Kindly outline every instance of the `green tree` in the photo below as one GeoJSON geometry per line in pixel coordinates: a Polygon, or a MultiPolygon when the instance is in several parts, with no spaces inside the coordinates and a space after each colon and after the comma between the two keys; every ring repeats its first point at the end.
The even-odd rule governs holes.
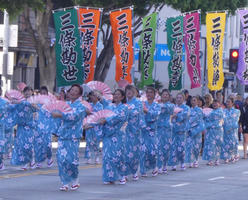
{"type": "Polygon", "coordinates": [[[237,8],[240,8],[246,6],[248,2],[247,0],[213,0],[215,1],[209,0],[166,0],[166,3],[176,9],[181,11],[182,12],[189,12],[189,11],[201,9],[202,15],[202,22],[205,23],[205,16],[207,11],[226,10],[230,11],[233,15],[237,8]]]}
{"type": "Polygon", "coordinates": [[[245,6],[247,0],[202,0],[151,0],[153,1],[145,0],[120,0],[116,1],[112,0],[74,0],[75,4],[82,6],[100,7],[104,8],[103,18],[101,31],[103,36],[102,36],[101,40],[103,43],[104,47],[99,56],[97,60],[95,72],[95,79],[97,80],[104,81],[108,72],[113,55],[114,57],[113,43],[110,25],[109,22],[109,17],[107,13],[111,10],[127,6],[134,5],[134,13],[135,19],[133,24],[134,28],[134,37],[140,36],[140,31],[139,27],[141,26],[142,17],[146,15],[150,12],[157,11],[161,10],[165,4],[169,5],[178,10],[182,12],[186,12],[201,9],[202,11],[202,18],[204,21],[206,11],[221,10],[231,10],[233,14],[237,8],[245,6]]]}
{"type": "Polygon", "coordinates": [[[121,0],[117,1],[111,0],[74,0],[75,5],[94,7],[100,7],[104,8],[102,21],[101,32],[103,37],[99,39],[103,42],[104,47],[97,59],[94,78],[95,80],[104,81],[107,75],[110,65],[112,59],[114,55],[113,42],[108,12],[114,9],[121,8],[133,5],[134,7],[134,13],[135,19],[133,23],[134,31],[134,37],[140,36],[140,32],[139,28],[142,24],[142,17],[146,15],[150,12],[160,11],[163,7],[165,5],[165,1],[153,0],[133,0],[129,1],[121,0]]]}
{"type": "Polygon", "coordinates": [[[48,33],[49,24],[51,25],[50,20],[52,20],[51,14],[53,9],[75,5],[94,7],[100,7],[104,8],[101,30],[102,34],[102,38],[100,38],[104,46],[104,47],[97,59],[95,73],[95,80],[104,81],[108,72],[110,65],[110,63],[114,55],[113,44],[111,29],[109,22],[109,17],[107,13],[111,10],[128,6],[134,5],[134,20],[133,25],[134,29],[134,38],[140,35],[140,28],[143,16],[147,15],[149,12],[160,11],[165,4],[169,5],[182,12],[186,12],[199,9],[202,9],[202,19],[205,19],[205,11],[224,10],[231,10],[233,14],[238,7],[243,7],[247,4],[247,0],[168,0],[117,0],[119,1],[111,0],[33,0],[0,0],[0,9],[7,8],[7,9],[11,15],[15,15],[21,12],[25,13],[26,22],[29,27],[30,34],[32,35],[34,44],[35,44],[37,53],[39,57],[39,64],[41,85],[48,85],[51,90],[54,86],[55,70],[56,69],[54,47],[50,47],[50,37],[48,33]],[[29,11],[31,10],[35,11],[35,27],[33,27],[30,21],[29,11]]]}
{"type": "Polygon", "coordinates": [[[52,10],[54,9],[66,7],[73,6],[73,2],[70,0],[62,0],[64,1],[58,0],[0,0],[0,9],[6,9],[12,18],[18,16],[18,14],[23,14],[25,19],[26,26],[28,27],[27,29],[31,37],[37,53],[39,58],[38,60],[40,76],[40,84],[48,86],[49,90],[52,91],[54,87],[56,72],[56,66],[55,51],[54,46],[51,46],[51,37],[49,34],[49,27],[53,26],[52,15],[52,10]],[[34,20],[30,15],[33,10],[34,20]]]}

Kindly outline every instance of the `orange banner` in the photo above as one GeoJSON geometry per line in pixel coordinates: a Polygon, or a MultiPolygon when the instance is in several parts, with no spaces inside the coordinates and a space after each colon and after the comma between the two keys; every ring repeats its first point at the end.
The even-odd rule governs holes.
{"type": "Polygon", "coordinates": [[[131,72],[132,67],[133,63],[133,45],[132,24],[132,8],[122,10],[114,11],[113,10],[110,14],[110,19],[112,30],[113,38],[114,50],[116,58],[116,74],[115,78],[117,82],[121,80],[125,80],[129,82],[130,83],[132,83],[131,72]]]}
{"type": "Polygon", "coordinates": [[[98,33],[101,17],[101,11],[100,9],[82,8],[78,8],[78,14],[79,28],[82,41],[83,58],[84,64],[83,63],[84,69],[84,82],[86,83],[93,80],[94,78],[94,74],[95,62],[97,53],[98,37],[98,33]]]}

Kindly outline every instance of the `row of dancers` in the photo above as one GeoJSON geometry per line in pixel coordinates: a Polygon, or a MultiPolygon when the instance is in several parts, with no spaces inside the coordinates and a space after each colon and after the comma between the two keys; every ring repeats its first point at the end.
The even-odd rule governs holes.
{"type": "MultiPolygon", "coordinates": [[[[217,100],[213,100],[213,111],[204,114],[202,109],[198,107],[198,98],[193,96],[191,100],[192,108],[188,107],[185,103],[184,93],[177,93],[176,98],[176,105],[170,102],[171,96],[169,90],[165,89],[161,92],[161,99],[159,103],[155,102],[156,90],[150,86],[146,90],[146,99],[143,103],[137,97],[137,89],[131,85],[126,86],[125,91],[118,89],[113,93],[113,101],[111,102],[103,98],[97,90],[90,91],[89,98],[94,112],[105,109],[113,111],[116,115],[100,119],[95,123],[82,126],[84,118],[88,115],[92,114],[81,102],[83,91],[80,85],[74,84],[67,92],[68,103],[74,112],[66,113],[55,111],[49,113],[39,105],[34,105],[26,101],[8,103],[4,99],[0,99],[1,118],[0,157],[0,163],[3,167],[3,156],[5,139],[7,130],[17,125],[17,130],[11,160],[11,165],[21,165],[24,170],[34,165],[32,161],[34,152],[34,159],[37,164],[41,163],[47,159],[48,166],[52,166],[51,137],[55,133],[58,137],[58,147],[56,155],[61,183],[60,191],[77,190],[80,186],[78,177],[79,153],[79,144],[82,137],[83,129],[86,130],[86,144],[85,156],[88,160],[94,158],[97,164],[100,160],[99,149],[99,142],[102,141],[102,179],[104,184],[112,184],[117,181],[121,184],[126,184],[126,177],[130,175],[136,182],[140,176],[146,177],[151,169],[152,176],[156,176],[160,173],[168,173],[168,165],[175,171],[179,165],[182,171],[186,169],[185,163],[189,163],[189,167],[198,167],[200,152],[202,145],[202,133],[204,133],[204,145],[202,159],[207,161],[207,165],[219,165],[219,160],[223,159],[225,163],[238,161],[238,141],[237,134],[240,111],[234,108],[234,99],[229,97],[226,102],[227,108],[223,110],[217,100]]],[[[23,90],[24,97],[29,98],[33,91],[29,86],[23,90]]],[[[47,95],[47,87],[41,87],[41,94],[47,95]]]]}

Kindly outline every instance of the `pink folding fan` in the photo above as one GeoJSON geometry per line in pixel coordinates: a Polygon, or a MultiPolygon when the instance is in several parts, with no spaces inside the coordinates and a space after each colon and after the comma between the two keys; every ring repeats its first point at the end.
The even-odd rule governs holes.
{"type": "Polygon", "coordinates": [[[6,92],[5,96],[10,100],[15,100],[20,102],[21,101],[25,100],[25,97],[24,96],[20,91],[16,90],[12,89],[14,90],[10,90],[6,92]]]}
{"type": "Polygon", "coordinates": [[[116,115],[113,111],[105,109],[106,110],[103,110],[96,112],[91,115],[87,116],[85,120],[84,119],[84,124],[94,124],[98,123],[99,120],[103,118],[106,118],[111,117],[116,115]]]}
{"type": "Polygon", "coordinates": [[[87,83],[87,86],[92,90],[96,90],[100,92],[104,98],[108,100],[112,100],[112,92],[108,85],[102,82],[98,81],[91,81],[87,83]]]}
{"type": "Polygon", "coordinates": [[[52,101],[53,101],[51,97],[47,95],[34,95],[36,96],[32,96],[27,99],[27,101],[33,104],[47,104],[51,102],[52,101]]]}
{"type": "Polygon", "coordinates": [[[81,100],[81,102],[91,113],[93,110],[93,109],[90,103],[84,100],[81,100]]]}
{"type": "Polygon", "coordinates": [[[45,104],[44,103],[43,108],[46,110],[50,112],[57,111],[64,112],[62,113],[67,113],[72,112],[72,109],[66,102],[57,100],[58,101],[52,101],[47,104],[45,104]]]}

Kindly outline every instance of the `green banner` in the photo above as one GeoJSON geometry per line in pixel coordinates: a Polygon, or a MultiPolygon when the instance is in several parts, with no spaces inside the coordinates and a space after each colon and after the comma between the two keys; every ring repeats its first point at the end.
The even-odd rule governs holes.
{"type": "Polygon", "coordinates": [[[153,79],[152,75],[154,66],[154,58],[155,44],[155,40],[157,24],[157,13],[153,13],[143,19],[143,28],[141,36],[139,41],[140,51],[140,65],[142,72],[141,77],[141,81],[142,87],[145,85],[149,85],[153,84],[153,79]]]}
{"type": "Polygon", "coordinates": [[[183,55],[183,16],[177,16],[179,17],[172,18],[168,18],[166,22],[167,32],[167,39],[168,47],[171,57],[171,59],[168,66],[169,80],[169,90],[181,90],[182,88],[182,79],[183,63],[182,59],[183,55]]]}
{"type": "Polygon", "coordinates": [[[58,87],[65,86],[69,86],[73,84],[83,84],[84,71],[83,66],[83,62],[82,51],[80,43],[80,37],[78,28],[78,24],[77,9],[69,9],[64,11],[55,11],[53,15],[55,24],[56,34],[56,44],[55,48],[56,54],[56,78],[58,87]]]}

